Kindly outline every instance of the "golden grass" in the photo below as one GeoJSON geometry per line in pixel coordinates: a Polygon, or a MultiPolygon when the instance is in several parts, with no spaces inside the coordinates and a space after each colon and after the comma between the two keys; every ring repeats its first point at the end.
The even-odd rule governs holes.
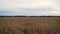
{"type": "Polygon", "coordinates": [[[60,17],[0,17],[0,34],[60,34],[60,17]]]}

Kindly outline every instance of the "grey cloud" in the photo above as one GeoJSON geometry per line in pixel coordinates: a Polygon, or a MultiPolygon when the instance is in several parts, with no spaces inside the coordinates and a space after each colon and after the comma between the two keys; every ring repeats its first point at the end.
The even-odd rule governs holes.
{"type": "Polygon", "coordinates": [[[57,15],[55,16],[60,15],[60,13],[54,14],[56,13],[53,13],[51,12],[55,10],[52,8],[47,7],[45,8],[16,8],[7,10],[6,8],[4,11],[1,11],[0,9],[0,15],[19,15],[30,16],[34,16],[47,15],[57,15]]]}

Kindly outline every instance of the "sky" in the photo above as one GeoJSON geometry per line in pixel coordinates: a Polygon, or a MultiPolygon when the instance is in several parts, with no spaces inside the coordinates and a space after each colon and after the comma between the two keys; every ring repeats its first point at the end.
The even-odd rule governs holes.
{"type": "Polygon", "coordinates": [[[22,16],[20,15],[27,16],[34,16],[47,15],[60,16],[60,0],[0,0],[0,17],[2,15],[6,16],[4,15],[14,15],[12,16],[17,15],[22,16]]]}

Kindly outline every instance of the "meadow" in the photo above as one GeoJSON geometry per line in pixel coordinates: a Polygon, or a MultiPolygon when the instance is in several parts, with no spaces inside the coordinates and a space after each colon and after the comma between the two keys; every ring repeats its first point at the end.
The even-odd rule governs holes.
{"type": "Polygon", "coordinates": [[[0,17],[0,34],[60,34],[60,17],[0,17]]]}

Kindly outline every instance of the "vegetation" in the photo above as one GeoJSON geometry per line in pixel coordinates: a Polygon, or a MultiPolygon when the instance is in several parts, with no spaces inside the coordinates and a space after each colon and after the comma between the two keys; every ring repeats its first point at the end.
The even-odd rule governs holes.
{"type": "Polygon", "coordinates": [[[60,34],[60,17],[0,17],[0,34],[60,34]]]}

